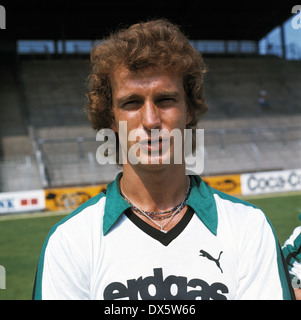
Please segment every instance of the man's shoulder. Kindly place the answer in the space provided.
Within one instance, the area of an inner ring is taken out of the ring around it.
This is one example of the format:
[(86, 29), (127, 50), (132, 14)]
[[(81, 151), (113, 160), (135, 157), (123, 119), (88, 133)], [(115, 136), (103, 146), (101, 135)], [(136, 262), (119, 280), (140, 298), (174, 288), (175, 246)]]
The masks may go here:
[(88, 227), (88, 225), (93, 225), (95, 220), (100, 220), (103, 215), (105, 199), (105, 193), (101, 192), (101, 193), (91, 198), (82, 204), (76, 209), (72, 212), (66, 216), (52, 227), (49, 233), (49, 237), (58, 231), (66, 233), (75, 234), (77, 230), (82, 233), (82, 231)]
[(226, 201), (234, 205), (237, 205), (246, 207), (260, 210), (257, 206), (240, 198), (237, 196), (231, 195), (226, 193), (219, 190), (213, 189), (212, 187), (208, 187), (212, 190), (213, 196), (214, 194), (216, 198), (217, 197), (221, 199), (221, 201)]
[(231, 195), (214, 188), (207, 183), (202, 177), (198, 176), (194, 176), (196, 183), (198, 186), (202, 185), (204, 187), (200, 188), (200, 193), (206, 193), (206, 195), (209, 195), (209, 199), (212, 195), (216, 201), (217, 198), (224, 202), (228, 202), (232, 204), (242, 205), (248, 207), (255, 209), (260, 209), (255, 205), (250, 203), (242, 199), (237, 196)]
[(269, 221), (266, 215), (262, 210), (262, 209), (255, 205), (236, 196), (230, 195), (221, 191), (208, 187), (210, 188), (216, 203), (218, 213), (225, 215), (229, 219), (238, 221), (239, 223), (244, 221), (246, 222), (250, 220), (257, 221), (258, 224), (260, 221), (265, 223)]
[(266, 215), (263, 210), (255, 205), (237, 197), (227, 194), (218, 190), (212, 189), (213, 194), (216, 202), (219, 222), (224, 226), (225, 224), (231, 226), (231, 228), (237, 228), (237, 230), (242, 230), (251, 234), (265, 230), (265, 231), (270, 230), (274, 235), (274, 230), (271, 223)]

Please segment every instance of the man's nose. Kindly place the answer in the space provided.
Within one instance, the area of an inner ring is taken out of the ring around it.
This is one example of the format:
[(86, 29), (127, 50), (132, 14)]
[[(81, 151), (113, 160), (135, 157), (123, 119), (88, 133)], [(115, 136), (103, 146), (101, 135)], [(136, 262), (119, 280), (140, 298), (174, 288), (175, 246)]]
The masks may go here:
[(160, 110), (152, 101), (146, 101), (141, 111), (141, 120), (142, 124), (145, 129), (150, 131), (152, 129), (160, 129), (161, 125)]

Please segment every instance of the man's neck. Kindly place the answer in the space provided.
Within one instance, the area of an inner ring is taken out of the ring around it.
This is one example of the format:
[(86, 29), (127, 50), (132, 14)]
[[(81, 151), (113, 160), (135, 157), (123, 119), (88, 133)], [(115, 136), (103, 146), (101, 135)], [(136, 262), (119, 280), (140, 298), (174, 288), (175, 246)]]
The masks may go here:
[(124, 166), (123, 173), (120, 183), (121, 190), (124, 194), (127, 197), (138, 207), (146, 211), (164, 211), (173, 207), (182, 201), (185, 195), (189, 182), (185, 173), (185, 167), (181, 165), (176, 165), (172, 167), (161, 168), (157, 170), (146, 170), (133, 166)]

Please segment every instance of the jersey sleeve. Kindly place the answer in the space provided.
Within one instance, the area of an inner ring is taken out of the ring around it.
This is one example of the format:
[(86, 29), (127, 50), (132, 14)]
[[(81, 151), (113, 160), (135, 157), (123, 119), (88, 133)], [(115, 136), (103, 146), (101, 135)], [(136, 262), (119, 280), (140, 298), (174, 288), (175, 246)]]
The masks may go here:
[(34, 300), (82, 300), (89, 299), (88, 275), (88, 271), (85, 267), (86, 264), (83, 257), (81, 256), (76, 247), (64, 233), (57, 230), (46, 239), (41, 253), (37, 271), (33, 297)]
[(240, 300), (290, 300), (295, 298), (291, 285), (281, 248), (275, 235), (273, 228), (263, 213), (259, 209), (255, 209), (256, 213), (249, 216), (246, 233), (240, 247), (240, 253), (238, 273), (239, 285), (236, 298)]
[(289, 272), (292, 279), (296, 278), (301, 281), (301, 226), (300, 226), (296, 228), (295, 228), (289, 239), (286, 240), (282, 248), (285, 259), (288, 266)]

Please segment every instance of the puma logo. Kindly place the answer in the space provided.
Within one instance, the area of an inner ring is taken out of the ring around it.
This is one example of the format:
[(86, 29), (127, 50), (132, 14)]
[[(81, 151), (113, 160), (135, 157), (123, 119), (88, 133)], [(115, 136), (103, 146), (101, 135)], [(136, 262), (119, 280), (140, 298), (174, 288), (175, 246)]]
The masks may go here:
[(210, 254), (203, 250), (200, 250), (200, 256), (202, 256), (208, 258), (210, 260), (214, 261), (219, 269), (220, 269), (223, 274), (223, 271), (220, 265), (220, 262), (219, 262), (221, 255), (224, 252), (222, 251), (221, 251), (218, 258), (217, 259), (213, 258)]

